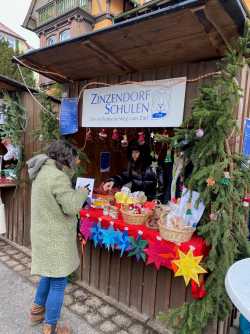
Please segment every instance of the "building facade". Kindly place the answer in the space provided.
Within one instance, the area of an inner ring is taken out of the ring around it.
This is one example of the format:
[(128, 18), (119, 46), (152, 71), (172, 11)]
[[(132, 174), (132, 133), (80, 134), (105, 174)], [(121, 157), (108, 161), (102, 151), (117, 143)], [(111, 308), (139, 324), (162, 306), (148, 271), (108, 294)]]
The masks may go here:
[(0, 40), (3, 40), (7, 42), (12, 49), (16, 52), (23, 53), (29, 49), (31, 48), (23, 37), (19, 35), (8, 27), (2, 23), (0, 21)]
[(113, 24), (115, 17), (144, 4), (155, 3), (155, 1), (149, 0), (81, 0), (32, 0), (31, 4), (23, 25), (26, 28), (36, 33), (40, 39), (40, 47), (50, 46), (92, 31), (104, 28), (112, 24)]

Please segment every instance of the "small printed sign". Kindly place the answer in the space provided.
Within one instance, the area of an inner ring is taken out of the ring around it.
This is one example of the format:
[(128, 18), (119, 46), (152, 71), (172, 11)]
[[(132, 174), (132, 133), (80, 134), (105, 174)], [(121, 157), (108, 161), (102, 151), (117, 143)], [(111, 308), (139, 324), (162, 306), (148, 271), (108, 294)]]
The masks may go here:
[(250, 119), (246, 119), (245, 122), (244, 134), (243, 149), (243, 155), (246, 157), (250, 157)]
[(78, 130), (78, 99), (76, 98), (64, 98), (62, 100), (60, 114), (60, 131), (61, 135), (73, 134), (77, 132)]
[(88, 188), (87, 189), (89, 192), (89, 196), (87, 197), (92, 198), (93, 194), (94, 186), (95, 179), (91, 178), (77, 178), (76, 187), (77, 190), (84, 188)]
[(110, 164), (111, 156), (110, 152), (101, 152), (100, 155), (100, 172), (105, 173), (105, 172), (109, 172), (110, 170)]

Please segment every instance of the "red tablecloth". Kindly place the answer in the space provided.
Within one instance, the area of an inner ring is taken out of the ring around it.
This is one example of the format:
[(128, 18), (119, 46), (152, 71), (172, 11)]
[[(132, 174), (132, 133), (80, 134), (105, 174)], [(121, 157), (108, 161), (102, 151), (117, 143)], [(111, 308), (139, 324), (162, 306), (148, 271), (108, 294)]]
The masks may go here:
[[(121, 215), (115, 220), (108, 216), (103, 216), (103, 209), (97, 209), (92, 208), (88, 209), (82, 209), (79, 216), (84, 217), (89, 216), (90, 219), (101, 222), (102, 227), (109, 228), (110, 222), (114, 222), (114, 229), (118, 229), (121, 231), (127, 230), (129, 235), (135, 238), (138, 236), (138, 232), (140, 231), (143, 233), (141, 237), (149, 242), (153, 242), (158, 239), (158, 241), (160, 237), (159, 232), (154, 230), (150, 229), (144, 225), (129, 225), (124, 222)], [(178, 248), (184, 252), (186, 252), (192, 247), (195, 256), (199, 256), (201, 255), (206, 256), (208, 252), (208, 247), (207, 247), (204, 239), (196, 235), (194, 235), (190, 241), (181, 244), (177, 246), (177, 245), (171, 242), (163, 240), (160, 242), (171, 248), (176, 249)]]
[[(81, 218), (88, 218), (88, 220), (101, 223), (102, 228), (108, 228), (112, 222), (115, 230), (119, 229), (121, 231), (128, 231), (129, 236), (136, 238), (140, 233), (143, 239), (148, 241), (148, 248), (144, 250), (148, 256), (147, 260), (147, 264), (151, 264), (153, 263), (158, 267), (163, 266), (171, 270), (175, 271), (177, 269), (172, 264), (172, 260), (178, 258), (178, 249), (185, 253), (192, 249), (195, 256), (206, 256), (209, 250), (204, 239), (196, 235), (194, 235), (190, 241), (177, 245), (171, 242), (163, 240), (160, 237), (159, 232), (148, 228), (144, 225), (129, 225), (124, 222), (121, 215), (115, 220), (108, 216), (103, 216), (103, 210), (91, 208), (87, 209), (81, 210), (80, 214)], [(191, 283), (192, 295), (194, 299), (199, 299), (203, 298), (206, 294), (204, 280), (202, 279), (199, 287), (193, 280)], [(149, 254), (150, 247), (152, 247), (152, 252), (157, 252), (162, 250), (165, 256), (165, 261), (160, 261), (160, 265), (153, 261), (154, 253)]]

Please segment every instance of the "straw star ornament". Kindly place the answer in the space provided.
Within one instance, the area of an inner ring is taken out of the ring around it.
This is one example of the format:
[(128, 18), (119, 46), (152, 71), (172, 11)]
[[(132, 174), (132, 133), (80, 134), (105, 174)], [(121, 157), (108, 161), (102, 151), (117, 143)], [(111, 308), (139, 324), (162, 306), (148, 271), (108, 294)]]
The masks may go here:
[(179, 259), (175, 260), (172, 261), (172, 265), (173, 263), (178, 268), (176, 272), (175, 271), (175, 276), (183, 276), (186, 286), (189, 284), (190, 280), (193, 280), (198, 285), (200, 284), (198, 276), (198, 274), (203, 274), (208, 272), (200, 265), (201, 259), (202, 261), (203, 256), (194, 256), (192, 249), (190, 249), (187, 254), (183, 253), (182, 251), (178, 250), (179, 255)]

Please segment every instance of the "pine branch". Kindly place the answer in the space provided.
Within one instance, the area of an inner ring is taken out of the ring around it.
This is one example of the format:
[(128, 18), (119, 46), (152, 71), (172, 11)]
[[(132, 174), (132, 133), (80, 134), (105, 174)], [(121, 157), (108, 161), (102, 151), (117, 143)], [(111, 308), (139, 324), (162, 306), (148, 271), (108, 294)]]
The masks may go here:
[[(224, 287), (224, 281), (227, 270), (234, 262), (244, 257), (250, 256), (250, 244), (248, 240), (248, 230), (245, 218), (245, 210), (242, 205), (242, 200), (245, 194), (246, 186), (250, 182), (249, 169), (244, 167), (244, 157), (231, 151), (229, 140), (238, 129), (234, 114), (235, 109), (242, 95), (242, 91), (237, 80), (238, 74), (246, 63), (244, 56), (250, 52), (250, 32), (248, 25), (244, 38), (239, 39), (237, 46), (228, 53), (222, 63), (221, 75), (210, 84), (201, 86), (199, 97), (194, 101), (191, 117), (183, 123), (182, 128), (176, 130), (176, 134), (172, 139), (164, 136), (155, 136), (159, 142), (168, 143), (174, 148), (183, 149), (183, 142), (188, 142), (188, 149), (184, 152), (186, 159), (194, 165), (192, 176), (186, 182), (189, 189), (199, 191), (201, 200), (206, 204), (206, 209), (197, 231), (199, 235), (203, 237), (211, 248), (204, 265), (209, 271), (206, 280), (207, 296), (201, 300), (191, 302), (171, 311), (166, 315), (160, 316), (177, 334), (200, 334), (210, 321), (223, 320), (230, 313), (231, 305)], [(215, 179), (215, 185), (209, 187), (206, 182), (209, 177)], [(201, 138), (197, 136), (196, 132), (199, 128), (203, 129), (205, 135)], [(210, 219), (210, 213), (215, 213), (217, 217), (216, 221)], [(225, 181), (225, 172), (229, 173), (230, 178)]]

